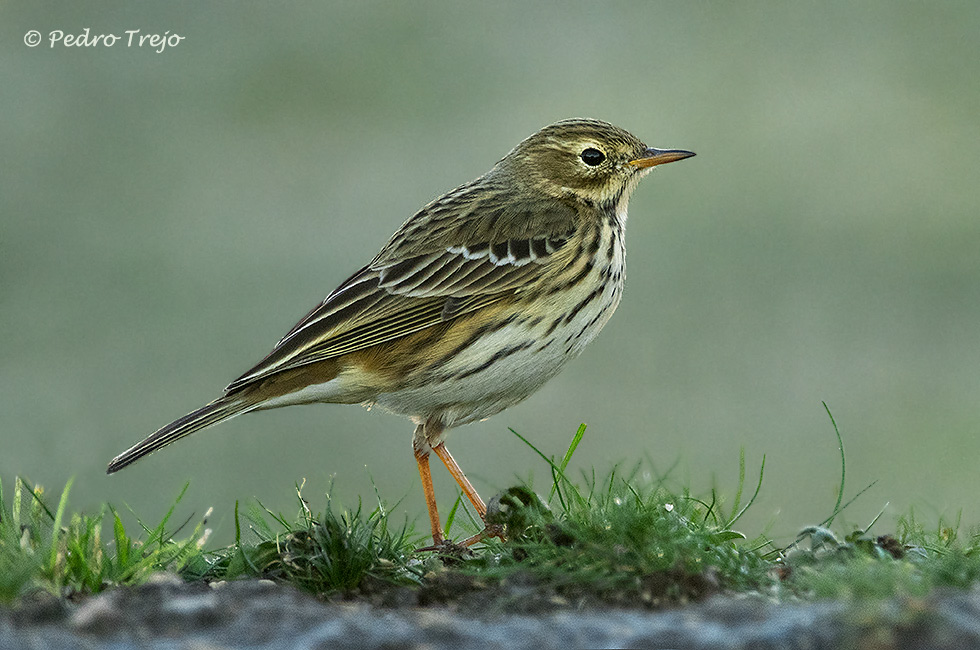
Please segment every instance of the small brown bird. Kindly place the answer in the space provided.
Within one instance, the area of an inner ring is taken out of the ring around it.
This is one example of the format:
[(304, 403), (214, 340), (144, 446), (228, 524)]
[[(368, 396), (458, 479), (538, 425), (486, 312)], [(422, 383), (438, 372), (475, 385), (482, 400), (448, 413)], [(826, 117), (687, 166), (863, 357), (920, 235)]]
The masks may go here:
[[(201, 429), (245, 412), (316, 402), (377, 404), (416, 423), (413, 443), (436, 546), (444, 542), (429, 469), (430, 450), (442, 460), (482, 519), (487, 508), (443, 443), (449, 428), (487, 418), (528, 397), (581, 351), (600, 331), (620, 302), (624, 280), (624, 239), (628, 200), (639, 180), (655, 166), (694, 156), (691, 151), (652, 149), (625, 130), (594, 119), (567, 119), (548, 126), (521, 142), (486, 174), (434, 200), (405, 222), (371, 262), (351, 276), (289, 331), (260, 363), (227, 386), (222, 397), (163, 427), (110, 462), (109, 474), (164, 446)], [(479, 535), (462, 542), (467, 545), (483, 538)]]

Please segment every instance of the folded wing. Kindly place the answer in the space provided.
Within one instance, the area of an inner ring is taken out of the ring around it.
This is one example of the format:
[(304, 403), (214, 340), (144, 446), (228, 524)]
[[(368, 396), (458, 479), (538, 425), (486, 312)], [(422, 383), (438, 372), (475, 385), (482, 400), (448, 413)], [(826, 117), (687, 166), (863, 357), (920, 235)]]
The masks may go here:
[[(549, 260), (566, 245), (574, 230), (574, 212), (562, 204), (552, 204), (546, 230), (534, 232), (525, 221), (527, 214), (508, 215), (506, 211), (481, 212), (477, 204), (464, 211), (477, 227), (466, 228), (466, 241), (453, 241), (451, 237), (439, 236), (413, 242), (411, 236), (423, 220), (438, 226), (440, 201), (424, 208), (404, 225), (373, 262), (355, 273), (299, 322), (261, 362), (226, 387), (229, 393), (275, 373), (322, 361), (408, 335), (490, 305), (520, 290), (543, 273)], [(497, 218), (486, 221), (486, 214)]]

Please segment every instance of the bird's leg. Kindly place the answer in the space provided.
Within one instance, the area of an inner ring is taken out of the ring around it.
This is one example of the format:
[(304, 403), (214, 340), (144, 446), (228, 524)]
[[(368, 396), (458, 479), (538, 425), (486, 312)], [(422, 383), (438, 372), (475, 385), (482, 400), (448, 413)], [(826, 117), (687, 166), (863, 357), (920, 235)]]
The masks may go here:
[(424, 439), (423, 434), (423, 425), (419, 424), (416, 429), (413, 441), (413, 448), (419, 471), (431, 525), (434, 547), (443, 544), (443, 536), (434, 491), (429, 464), (429, 456), (428, 445), (420, 444)]
[(443, 443), (442, 441), (431, 449), (442, 461), (450, 473), (456, 481), (476, 510), (481, 520), (485, 520), (486, 516), (487, 508), (484, 502)]
[(472, 504), (485, 525), (485, 529), (476, 535), (457, 543), (462, 546), (469, 546), (490, 537), (497, 537), (504, 540), (502, 525), (496, 524), (486, 524), (487, 507), (484, 502), (445, 446), (443, 441), (432, 447), (432, 451), (439, 457)]
[(442, 461), (474, 507), (481, 520), (486, 524), (487, 507), (445, 446), (442, 440), (443, 428), (442, 423), (437, 420), (429, 420), (417, 426), (413, 437), (413, 448), (418, 465), (432, 529), (433, 545), (417, 550), (422, 551), (438, 550), (447, 545), (457, 547), (467, 547), (489, 537), (498, 537), (504, 540), (502, 526), (494, 524), (486, 526), (483, 531), (458, 543), (452, 543), (445, 540), (441, 526), (433, 487), (429, 462), (429, 452), (433, 450)]

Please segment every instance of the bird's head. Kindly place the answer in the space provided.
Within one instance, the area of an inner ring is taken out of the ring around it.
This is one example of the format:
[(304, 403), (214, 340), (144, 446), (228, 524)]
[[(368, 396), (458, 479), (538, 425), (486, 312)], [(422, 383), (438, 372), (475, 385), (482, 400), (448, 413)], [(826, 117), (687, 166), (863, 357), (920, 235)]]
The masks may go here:
[(592, 119), (574, 118), (560, 121), (545, 127), (519, 144), (496, 166), (495, 171), (506, 175), (512, 181), (533, 191), (545, 193), (556, 198), (576, 198), (598, 205), (618, 203), (621, 198), (627, 198), (639, 180), (655, 166), (691, 157), (694, 153), (687, 151), (650, 148), (630, 133), (609, 123)]

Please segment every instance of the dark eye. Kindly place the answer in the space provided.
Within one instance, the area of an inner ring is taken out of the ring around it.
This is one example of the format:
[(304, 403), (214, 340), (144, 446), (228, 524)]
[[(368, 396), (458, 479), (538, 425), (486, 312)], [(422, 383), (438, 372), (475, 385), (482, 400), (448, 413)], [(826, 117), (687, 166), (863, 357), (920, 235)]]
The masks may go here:
[(591, 147), (584, 150), (580, 155), (583, 162), (590, 166), (596, 166), (602, 163), (607, 156), (597, 149)]

